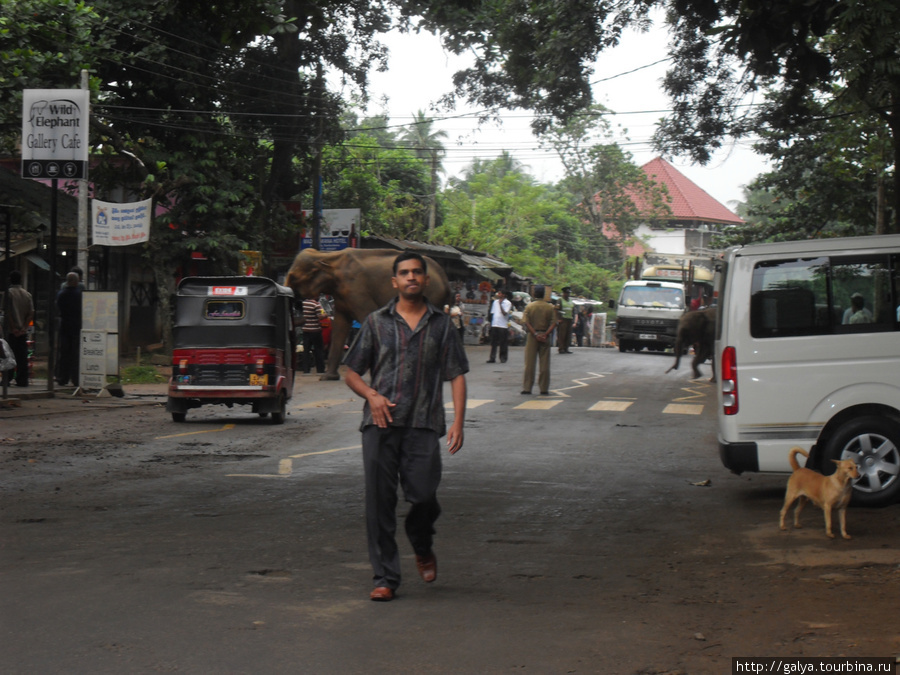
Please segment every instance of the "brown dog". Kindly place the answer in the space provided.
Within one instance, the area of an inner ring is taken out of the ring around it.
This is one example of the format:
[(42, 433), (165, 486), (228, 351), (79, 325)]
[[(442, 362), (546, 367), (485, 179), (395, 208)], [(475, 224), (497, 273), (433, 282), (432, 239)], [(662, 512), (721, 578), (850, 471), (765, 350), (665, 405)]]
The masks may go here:
[(798, 453), (808, 458), (808, 453), (796, 447), (790, 450), (789, 459), (793, 472), (788, 482), (784, 504), (780, 514), (780, 530), (786, 530), (785, 517), (788, 510), (794, 501), (798, 501), (794, 514), (794, 528), (800, 528), (799, 515), (808, 499), (824, 510), (825, 527), (827, 536), (831, 538), (835, 536), (832, 531), (832, 509), (838, 509), (841, 533), (844, 539), (852, 538), (846, 533), (846, 509), (850, 500), (852, 489), (852, 480), (859, 478), (858, 468), (853, 460), (833, 460), (837, 467), (833, 475), (826, 476), (804, 467), (800, 467), (795, 457)]

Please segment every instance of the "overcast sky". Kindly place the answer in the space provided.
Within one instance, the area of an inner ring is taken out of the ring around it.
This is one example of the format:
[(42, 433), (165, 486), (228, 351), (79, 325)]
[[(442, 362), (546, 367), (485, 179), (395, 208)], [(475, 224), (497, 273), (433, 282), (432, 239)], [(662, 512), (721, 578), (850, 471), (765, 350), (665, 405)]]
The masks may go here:
[[(445, 167), (448, 175), (458, 175), (475, 158), (494, 159), (505, 149), (526, 166), (536, 179), (550, 183), (561, 178), (562, 168), (554, 155), (540, 150), (529, 126), (532, 117), (525, 111), (506, 111), (501, 114), (502, 124), (478, 124), (475, 114), (479, 109), (460, 106), (453, 112), (434, 111), (433, 104), (452, 89), (452, 74), (468, 64), (466, 60), (443, 51), (438, 38), (425, 33), (406, 35), (396, 33), (384, 40), (392, 50), (388, 73), (372, 73), (370, 81), (371, 104), (367, 113), (373, 115), (385, 111), (381, 97), (388, 96), (387, 112), (393, 124), (407, 124), (415, 112), (421, 109), (437, 119), (435, 126), (447, 132)], [(602, 53), (592, 78), (595, 100), (616, 112), (613, 122), (627, 129), (628, 141), (620, 138), (620, 143), (633, 154), (636, 164), (641, 165), (657, 156), (649, 142), (657, 120), (665, 114), (668, 102), (659, 85), (668, 64), (662, 63), (646, 68), (642, 67), (667, 58), (666, 47), (668, 41), (664, 29), (658, 28), (647, 34), (629, 33), (618, 48)], [(745, 142), (718, 153), (707, 167), (694, 166), (682, 159), (670, 160), (681, 172), (722, 203), (732, 208), (733, 202), (743, 198), (742, 188), (767, 167)]]

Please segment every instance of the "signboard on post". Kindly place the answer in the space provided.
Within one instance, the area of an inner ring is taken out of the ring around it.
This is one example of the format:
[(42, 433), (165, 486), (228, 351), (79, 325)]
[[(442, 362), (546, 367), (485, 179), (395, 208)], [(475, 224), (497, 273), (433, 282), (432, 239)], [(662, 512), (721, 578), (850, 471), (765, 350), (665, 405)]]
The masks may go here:
[(22, 177), (30, 179), (87, 179), (90, 91), (81, 89), (25, 89), (23, 93), (22, 146)]
[(95, 390), (102, 391), (106, 388), (107, 364), (107, 335), (105, 331), (82, 330), (81, 339), (79, 390)]
[[(361, 209), (325, 209), (322, 213), (322, 230), (320, 238), (320, 251), (335, 251), (350, 247), (355, 249), (358, 245), (359, 231), (359, 225), (361, 213)], [(307, 231), (301, 238), (301, 249), (313, 247), (313, 238), (311, 232)], [(301, 215), (309, 222), (313, 215), (312, 211), (304, 210)]]
[[(82, 295), (82, 324), (83, 332), (103, 332), (105, 337), (104, 350), (106, 361), (104, 368), (104, 375), (102, 388), (106, 386), (105, 374), (118, 374), (118, 292), (84, 291)], [(82, 382), (82, 388), (92, 388), (86, 386)], [(85, 372), (82, 365), (81, 372)]]
[(105, 202), (95, 199), (92, 202), (93, 245), (122, 246), (147, 242), (150, 235), (152, 198), (138, 202), (121, 204)]

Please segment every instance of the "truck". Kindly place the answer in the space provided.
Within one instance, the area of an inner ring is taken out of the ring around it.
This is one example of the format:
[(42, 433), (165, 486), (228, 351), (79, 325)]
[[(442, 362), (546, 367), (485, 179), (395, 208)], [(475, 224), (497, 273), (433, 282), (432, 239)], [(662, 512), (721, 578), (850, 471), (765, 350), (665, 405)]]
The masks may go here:
[(616, 335), (619, 351), (639, 351), (645, 347), (654, 351), (664, 351), (675, 346), (678, 321), (685, 311), (685, 293), (683, 284), (663, 281), (645, 280), (631, 280), (624, 283), (617, 305), (615, 300), (609, 300), (609, 307), (617, 310)]

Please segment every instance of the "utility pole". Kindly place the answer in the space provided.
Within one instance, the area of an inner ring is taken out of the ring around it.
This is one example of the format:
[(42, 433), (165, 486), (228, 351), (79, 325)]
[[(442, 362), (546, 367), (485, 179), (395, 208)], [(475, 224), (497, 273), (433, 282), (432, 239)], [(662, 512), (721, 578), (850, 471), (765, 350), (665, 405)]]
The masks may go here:
[(434, 237), (434, 231), (436, 223), (436, 213), (437, 191), (438, 187), (437, 180), (437, 150), (432, 148), (431, 153), (432, 158), (431, 175), (432, 190), (431, 201), (429, 212), (428, 233), (428, 240), (432, 241)]
[(322, 218), (323, 214), (322, 175), (322, 161), (324, 126), (324, 98), (323, 75), (321, 61), (318, 62), (317, 69), (316, 87), (318, 106), (317, 110), (318, 122), (318, 132), (316, 142), (317, 146), (313, 172), (313, 221), (312, 248), (320, 250)]
[[(87, 288), (88, 252), (88, 191), (87, 166), (85, 176), (78, 181), (77, 242), (76, 263), (83, 273), (82, 281)], [(81, 89), (89, 90), (88, 70), (81, 70)]]

